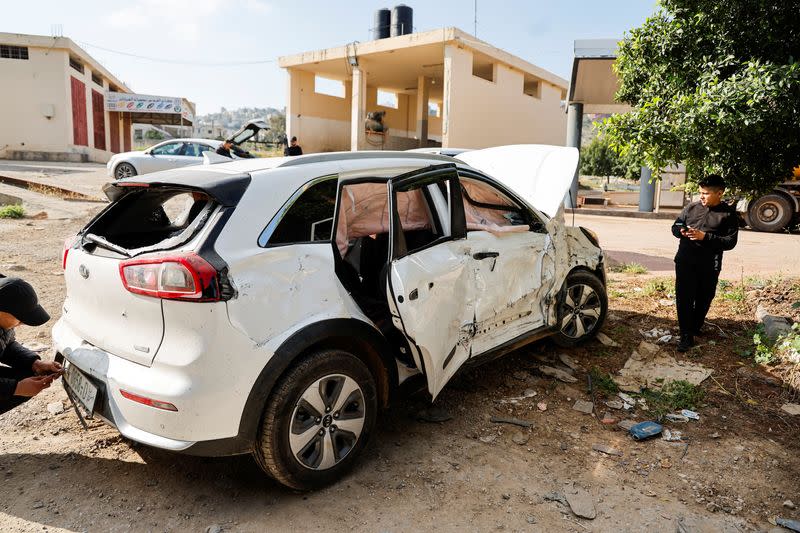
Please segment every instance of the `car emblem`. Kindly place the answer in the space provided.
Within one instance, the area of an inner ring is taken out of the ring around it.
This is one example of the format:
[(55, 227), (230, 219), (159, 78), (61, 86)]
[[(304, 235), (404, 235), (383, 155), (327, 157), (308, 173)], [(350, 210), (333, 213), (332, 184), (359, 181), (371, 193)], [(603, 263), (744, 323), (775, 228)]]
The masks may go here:
[(84, 279), (88, 279), (90, 273), (88, 269), (85, 265), (81, 264), (79, 268), (79, 273)]

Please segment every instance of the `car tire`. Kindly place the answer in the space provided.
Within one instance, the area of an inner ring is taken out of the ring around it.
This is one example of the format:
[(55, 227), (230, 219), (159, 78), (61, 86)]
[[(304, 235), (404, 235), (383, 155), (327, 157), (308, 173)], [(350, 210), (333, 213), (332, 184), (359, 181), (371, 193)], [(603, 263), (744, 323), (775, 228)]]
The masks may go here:
[(793, 215), (793, 208), (789, 200), (781, 194), (768, 194), (756, 199), (751, 205), (748, 210), (748, 216), (751, 227), (755, 230), (765, 232), (776, 232), (783, 231), (792, 219)]
[(114, 173), (114, 177), (116, 180), (134, 176), (138, 174), (135, 168), (130, 163), (122, 162), (115, 167)]
[(557, 345), (564, 347), (574, 347), (592, 338), (598, 333), (604, 322), (608, 308), (608, 302), (605, 287), (600, 279), (592, 273), (579, 270), (569, 274), (560, 295), (558, 309), (558, 331), (552, 338)]
[(352, 467), (368, 441), (375, 424), (378, 405), (374, 377), (364, 363), (351, 353), (341, 350), (333, 349), (319, 351), (311, 354), (289, 369), (281, 378), (267, 401), (254, 454), (256, 461), (267, 474), (282, 484), (293, 489), (305, 491), (319, 488), (337, 481)]

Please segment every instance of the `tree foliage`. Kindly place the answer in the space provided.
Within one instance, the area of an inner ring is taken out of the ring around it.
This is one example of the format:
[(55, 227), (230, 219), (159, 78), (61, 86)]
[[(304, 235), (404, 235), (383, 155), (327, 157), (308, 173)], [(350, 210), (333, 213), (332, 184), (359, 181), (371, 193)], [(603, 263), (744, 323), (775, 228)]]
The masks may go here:
[(599, 176), (614, 176), (634, 180), (639, 179), (641, 167), (635, 160), (632, 151), (621, 155), (618, 150), (610, 145), (608, 138), (600, 134), (588, 144), (581, 148), (580, 158), (580, 173), (584, 175)]
[(670, 164), (685, 163), (690, 181), (695, 181), (709, 173), (720, 173), (735, 188), (746, 191), (763, 191), (790, 177), (793, 167), (800, 164), (800, 0), (661, 0), (659, 10), (640, 27), (629, 32), (621, 43), (615, 68), (621, 84), (616, 99), (632, 105), (632, 112), (613, 116), (604, 122), (603, 129), (612, 145), (644, 161), (652, 168), (662, 168)]

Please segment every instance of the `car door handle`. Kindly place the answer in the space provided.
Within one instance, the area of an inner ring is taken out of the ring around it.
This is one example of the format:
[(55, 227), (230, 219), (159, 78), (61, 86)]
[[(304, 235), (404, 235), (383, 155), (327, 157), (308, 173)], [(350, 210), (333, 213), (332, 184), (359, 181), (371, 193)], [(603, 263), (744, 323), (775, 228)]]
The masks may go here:
[(473, 258), (477, 260), (481, 260), (489, 258), (495, 258), (499, 256), (499, 252), (478, 252), (474, 254), (473, 253)]

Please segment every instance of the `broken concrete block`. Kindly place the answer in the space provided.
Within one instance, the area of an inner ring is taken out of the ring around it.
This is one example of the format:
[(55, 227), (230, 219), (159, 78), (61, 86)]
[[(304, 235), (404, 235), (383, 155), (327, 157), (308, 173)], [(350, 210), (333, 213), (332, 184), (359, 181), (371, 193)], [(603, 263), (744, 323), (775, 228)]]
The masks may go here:
[(578, 399), (575, 403), (572, 408), (572, 409), (580, 412), (586, 414), (592, 414), (593, 412), (594, 406), (593, 402)]
[(581, 367), (568, 355), (561, 352), (558, 356), (560, 362), (574, 371), (579, 369)]
[(552, 367), (543, 365), (539, 367), (541, 373), (546, 376), (552, 377), (564, 382), (568, 383), (572, 383), (577, 382), (577, 378), (562, 370), (557, 369)]
[(800, 404), (787, 403), (782, 406), (781, 410), (791, 415), (796, 416), (800, 416)]
[(587, 492), (578, 488), (575, 494), (566, 494), (566, 500), (574, 514), (579, 517), (589, 519), (594, 519), (596, 516), (596, 510), (591, 495)]
[(46, 408), (49, 413), (53, 415), (57, 415), (63, 413), (64, 411), (63, 403), (60, 401), (55, 402), (48, 403)]
[(786, 317), (771, 315), (765, 315), (762, 320), (765, 330), (765, 335), (771, 342), (775, 342), (779, 337), (784, 336), (791, 332), (792, 328), (791, 320)]
[(622, 452), (616, 449), (604, 444), (597, 443), (592, 445), (592, 450), (600, 452), (609, 455), (618, 456), (622, 456), (623, 454)]
[(598, 332), (596, 335), (597, 340), (606, 346), (614, 347), (618, 347), (620, 345), (602, 332)]
[(712, 371), (702, 365), (685, 361), (678, 361), (672, 356), (662, 353), (657, 345), (648, 342), (642, 341), (626, 362), (623, 367), (613, 379), (621, 390), (631, 392), (639, 392), (642, 388), (656, 389), (660, 390), (663, 385), (673, 381), (684, 380), (694, 385), (698, 385), (710, 376)]

